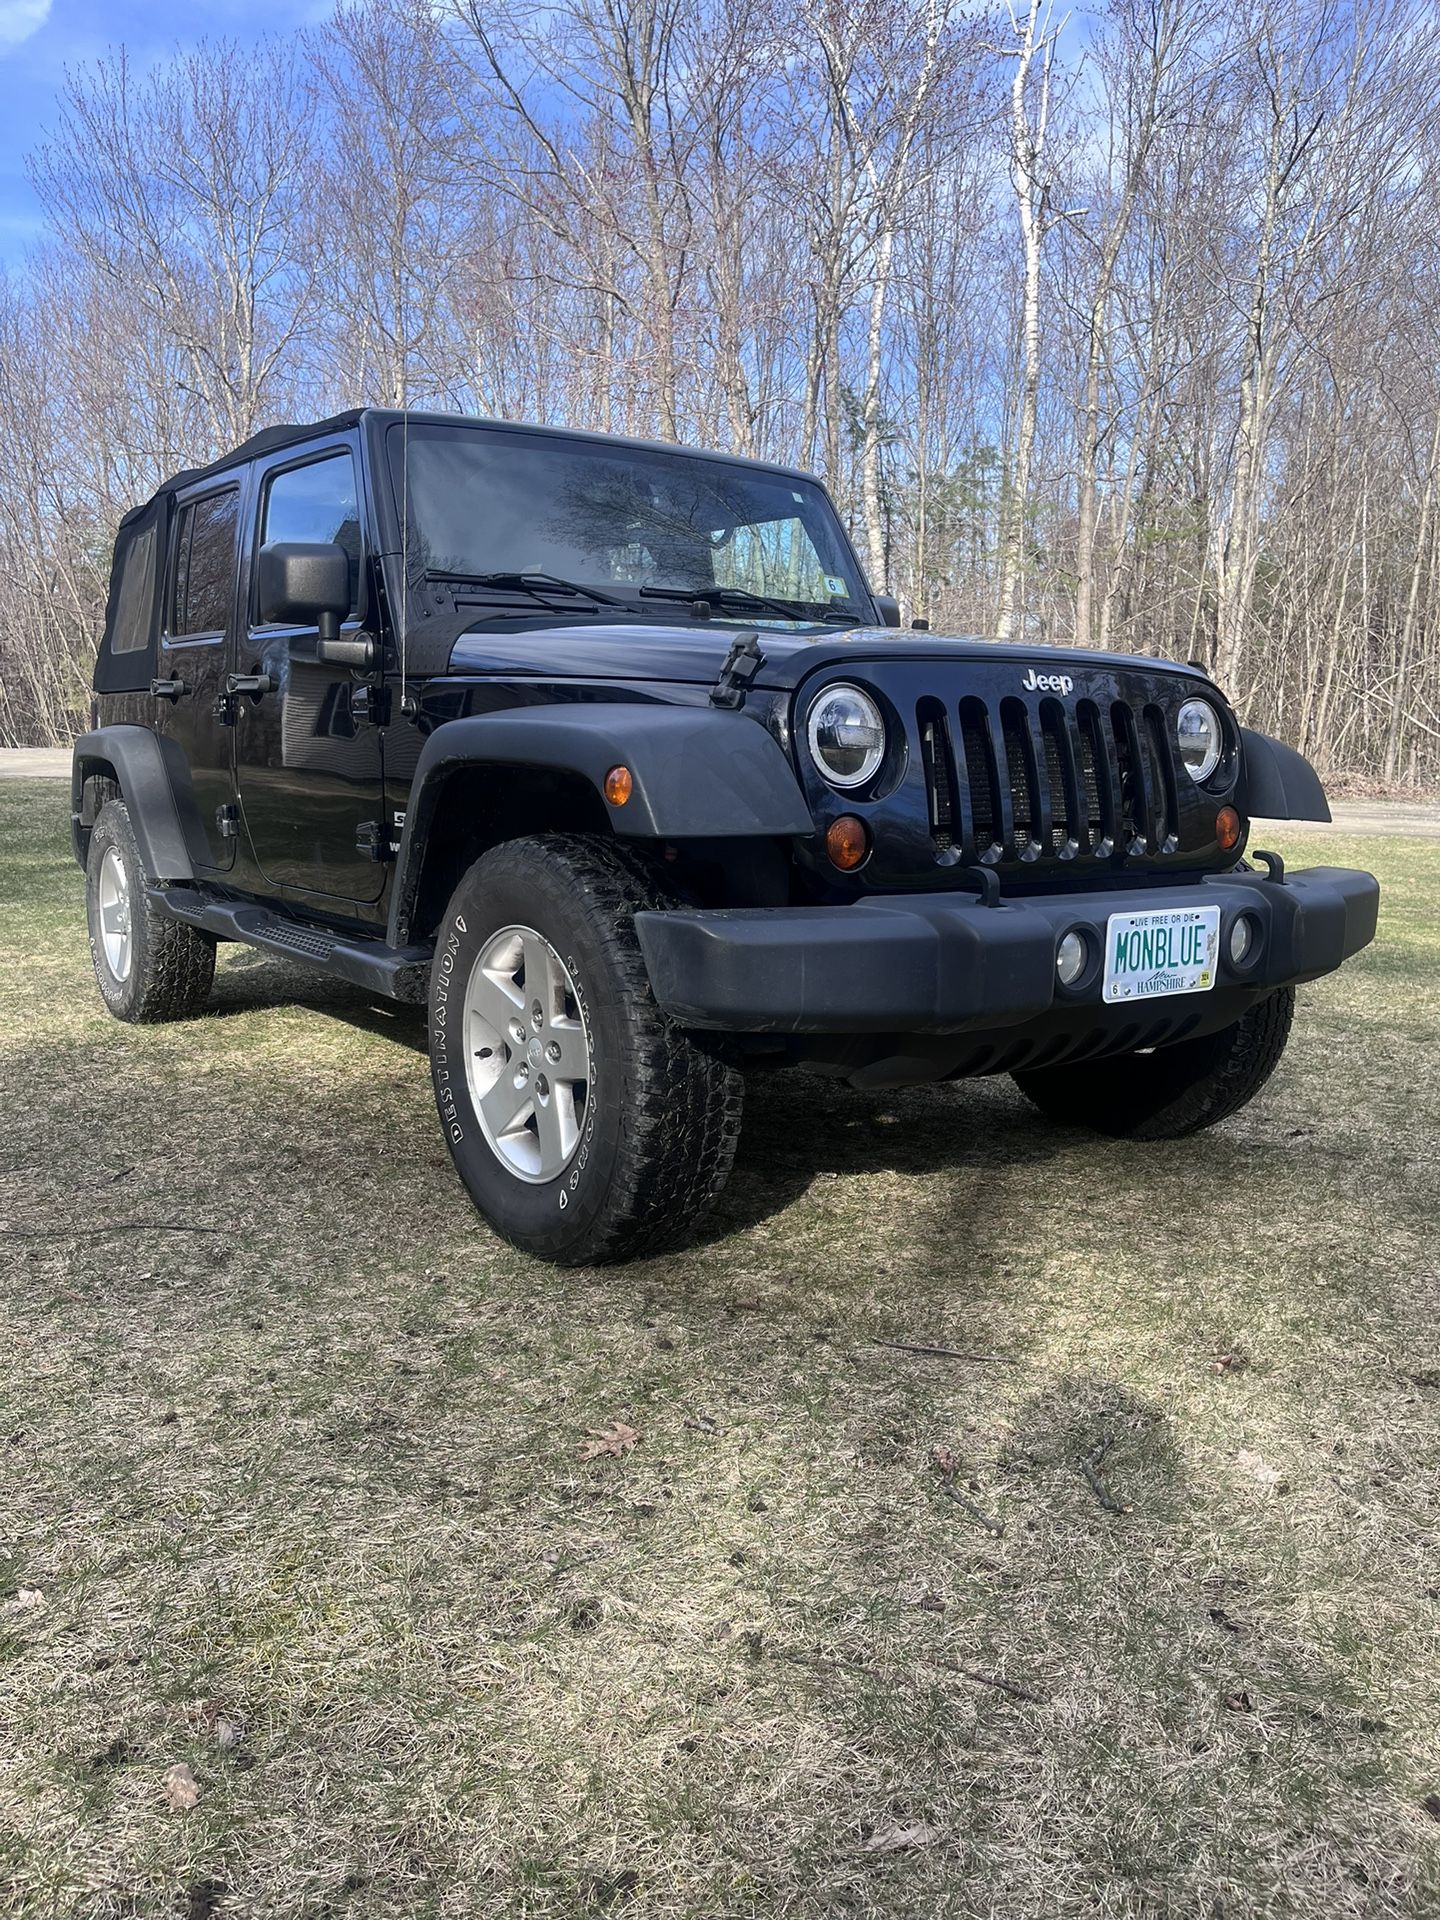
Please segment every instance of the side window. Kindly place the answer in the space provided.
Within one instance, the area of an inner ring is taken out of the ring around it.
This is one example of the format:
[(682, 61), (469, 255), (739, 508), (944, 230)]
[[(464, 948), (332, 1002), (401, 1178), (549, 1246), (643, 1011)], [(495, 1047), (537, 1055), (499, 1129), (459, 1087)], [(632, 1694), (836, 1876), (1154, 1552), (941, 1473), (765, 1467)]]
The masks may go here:
[(266, 487), (261, 513), (260, 543), (295, 542), (336, 543), (344, 548), (350, 563), (351, 615), (357, 612), (361, 551), (361, 536), (356, 480), (351, 454), (342, 452), (275, 474)]
[(166, 628), (171, 637), (222, 633), (228, 628), (233, 597), (239, 503), (238, 491), (232, 488), (188, 502), (181, 508), (177, 522), (171, 600)]
[(153, 578), (156, 530), (153, 522), (127, 544), (110, 641), (111, 652), (119, 654), (143, 650), (149, 642), (153, 601)]

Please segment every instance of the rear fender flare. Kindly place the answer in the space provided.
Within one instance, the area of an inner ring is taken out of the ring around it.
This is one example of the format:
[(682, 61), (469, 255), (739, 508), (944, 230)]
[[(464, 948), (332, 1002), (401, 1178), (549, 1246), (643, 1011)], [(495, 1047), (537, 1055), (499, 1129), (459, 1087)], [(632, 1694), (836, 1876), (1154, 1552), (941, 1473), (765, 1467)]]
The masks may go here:
[(146, 877), (153, 882), (188, 882), (194, 880), (194, 851), (199, 819), (191, 818), (186, 832), (186, 817), (194, 813), (185, 758), (176, 743), (135, 724), (114, 724), (81, 735), (74, 744), (72, 760), (72, 847), (82, 866), (86, 861), (93, 818), (87, 818), (85, 790), (87, 780), (98, 775), (112, 775), (121, 789)]
[[(389, 941), (404, 946), (410, 939), (430, 831), (449, 777), (462, 767), (526, 768), (576, 776), (594, 789), (616, 836), (633, 839), (786, 838), (812, 834), (814, 821), (784, 751), (762, 726), (746, 715), (703, 708), (606, 702), (583, 706), (554, 706), (460, 718), (443, 723), (429, 736), (419, 756), (408, 800), (391, 899)], [(630, 770), (632, 792), (623, 806), (603, 800), (606, 774), (617, 765)]]

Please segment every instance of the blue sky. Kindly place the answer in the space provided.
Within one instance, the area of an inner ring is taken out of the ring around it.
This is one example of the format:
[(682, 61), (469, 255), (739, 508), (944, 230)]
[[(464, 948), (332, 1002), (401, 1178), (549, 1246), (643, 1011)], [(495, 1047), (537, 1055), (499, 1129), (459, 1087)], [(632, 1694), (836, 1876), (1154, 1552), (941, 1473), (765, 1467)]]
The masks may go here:
[(39, 211), (23, 169), (26, 155), (54, 121), (57, 95), (66, 69), (102, 57), (108, 48), (124, 44), (138, 64), (149, 65), (176, 49), (208, 38), (252, 41), (266, 32), (284, 31), (329, 14), (327, 0), (99, 0), (0, 0), (0, 265), (16, 266), (39, 231)]

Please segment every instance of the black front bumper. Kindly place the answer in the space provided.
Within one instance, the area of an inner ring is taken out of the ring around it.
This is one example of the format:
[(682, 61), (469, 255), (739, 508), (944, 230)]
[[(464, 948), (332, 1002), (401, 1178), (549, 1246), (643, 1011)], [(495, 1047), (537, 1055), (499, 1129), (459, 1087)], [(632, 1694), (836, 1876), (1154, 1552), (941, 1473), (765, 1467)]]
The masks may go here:
[[(1273, 987), (1311, 980), (1335, 969), (1375, 937), (1379, 892), (1377, 880), (1365, 872), (1319, 867), (1281, 878), (1249, 872), (1207, 877), (1194, 883), (1005, 899), (990, 907), (965, 894), (876, 896), (845, 906), (640, 913), (635, 921), (656, 1000), (686, 1026), (756, 1034), (961, 1034), (1093, 1015), (1103, 1007), (1100, 959), (1109, 915), (1162, 907), (1219, 904), (1221, 911), (1219, 976), (1213, 989), (1149, 1003), (1158, 1009), (1204, 1012), (1206, 1025), (1223, 1024)], [(1088, 934), (1093, 961), (1073, 987), (1062, 986), (1056, 972), (1057, 943), (1074, 927)], [(1230, 928), (1242, 911), (1253, 918), (1257, 937), (1243, 967), (1228, 961)]]

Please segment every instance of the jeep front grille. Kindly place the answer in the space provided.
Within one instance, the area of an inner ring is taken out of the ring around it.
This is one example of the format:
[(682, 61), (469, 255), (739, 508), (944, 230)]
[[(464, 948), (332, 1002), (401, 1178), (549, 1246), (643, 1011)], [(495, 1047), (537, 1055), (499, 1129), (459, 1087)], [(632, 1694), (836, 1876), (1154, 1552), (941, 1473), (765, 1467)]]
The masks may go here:
[(1162, 854), (1175, 850), (1177, 810), (1176, 766), (1166, 717), (1158, 706), (1080, 699), (1071, 710), (1055, 699), (1033, 705), (1010, 695), (991, 703), (972, 694), (951, 710), (933, 696), (919, 701), (916, 716), (932, 837), (938, 850), (952, 848), (964, 859), (980, 861), (1109, 858), (1116, 853)]

